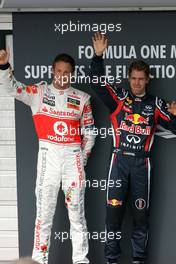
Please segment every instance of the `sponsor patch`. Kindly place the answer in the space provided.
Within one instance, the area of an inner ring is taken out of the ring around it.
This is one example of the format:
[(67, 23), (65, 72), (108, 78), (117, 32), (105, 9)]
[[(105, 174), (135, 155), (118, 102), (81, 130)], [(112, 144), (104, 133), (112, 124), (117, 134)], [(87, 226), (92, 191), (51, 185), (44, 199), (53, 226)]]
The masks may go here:
[(126, 138), (129, 143), (139, 144), (141, 142), (141, 138), (138, 136), (131, 134), (132, 135), (127, 135)]
[(80, 101), (76, 99), (69, 97), (67, 99), (67, 107), (70, 108), (78, 110), (80, 109)]
[(85, 120), (84, 123), (85, 126), (90, 125), (94, 123), (94, 119), (92, 118)]
[(124, 122), (126, 121), (122, 121), (120, 125), (120, 129), (122, 130), (129, 131), (127, 132), (132, 133), (138, 135), (150, 135), (151, 131), (151, 127), (150, 126), (146, 126), (146, 128), (142, 128), (140, 125), (136, 125), (132, 124), (133, 125), (129, 126)]
[(127, 96), (126, 100), (130, 106), (131, 103), (132, 105), (132, 100), (128, 97)]
[(144, 199), (140, 198), (136, 200), (135, 203), (136, 208), (140, 210), (144, 209), (146, 206), (146, 201)]
[(55, 106), (55, 101), (53, 100), (49, 100), (49, 99), (44, 97), (43, 99), (43, 103), (47, 104), (51, 106)]
[(152, 112), (146, 112), (142, 111), (142, 114), (145, 116), (150, 117), (148, 116), (153, 116), (155, 114)]
[(55, 99), (55, 95), (52, 93), (51, 92), (49, 89), (46, 91), (45, 90), (44, 97), (46, 97), (47, 99), (54, 100)]
[(72, 98), (76, 98), (76, 99), (80, 100), (80, 96), (76, 95), (76, 93), (74, 91), (73, 94), (69, 94), (68, 96)]
[(122, 205), (122, 201), (120, 200), (114, 199), (110, 199), (112, 200), (108, 200), (108, 205), (117, 206), (121, 206)]
[(143, 124), (148, 125), (149, 123), (147, 118), (145, 118), (139, 114), (131, 114), (127, 116), (126, 116), (125, 120), (129, 121), (134, 124), (136, 125), (139, 124)]
[(38, 87), (36, 85), (32, 85), (30, 86), (21, 86), (17, 87), (17, 93), (19, 94), (23, 92), (24, 91), (29, 94), (31, 93), (36, 94), (38, 93)]
[(88, 106), (87, 104), (84, 108), (84, 113), (88, 113), (92, 111), (92, 108), (90, 104)]
[(40, 241), (41, 227), (42, 221), (39, 219), (38, 218), (36, 222), (35, 235), (35, 250), (40, 250)]
[(128, 107), (124, 105), (123, 108), (124, 111), (128, 113), (132, 113), (132, 109), (131, 108), (130, 109), (128, 105)]

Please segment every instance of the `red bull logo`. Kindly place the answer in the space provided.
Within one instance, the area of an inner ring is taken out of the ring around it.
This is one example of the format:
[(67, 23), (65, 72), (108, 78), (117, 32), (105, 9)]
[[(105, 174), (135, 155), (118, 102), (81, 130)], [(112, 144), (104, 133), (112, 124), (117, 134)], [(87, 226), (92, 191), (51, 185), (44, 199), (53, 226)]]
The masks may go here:
[(151, 127), (149, 126), (145, 126), (147, 127), (143, 128), (139, 125), (135, 125), (134, 122), (132, 125), (128, 126), (125, 122), (126, 121), (122, 121), (120, 125), (120, 129), (122, 130), (129, 131), (127, 132), (139, 135), (150, 135), (151, 131)]
[(121, 206), (122, 205), (122, 201), (115, 199), (111, 199), (113, 200), (108, 200), (108, 205), (117, 206)]
[(148, 125), (149, 123), (148, 124), (148, 119), (147, 119), (143, 117), (139, 114), (131, 114), (127, 116), (126, 116), (125, 120), (129, 121), (136, 125), (141, 124), (143, 124)]

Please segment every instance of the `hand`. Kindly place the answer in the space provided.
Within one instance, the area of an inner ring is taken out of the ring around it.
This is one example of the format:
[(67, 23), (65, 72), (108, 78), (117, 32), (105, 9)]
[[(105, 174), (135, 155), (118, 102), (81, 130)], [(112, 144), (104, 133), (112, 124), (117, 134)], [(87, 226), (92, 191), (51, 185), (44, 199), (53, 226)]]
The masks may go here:
[(96, 32), (92, 38), (93, 45), (95, 53), (97, 56), (101, 56), (107, 47), (107, 43), (108, 41), (106, 37), (104, 36), (106, 35), (104, 35), (99, 32), (97, 32), (97, 34)]
[(168, 112), (169, 112), (175, 116), (176, 116), (176, 102), (174, 101), (169, 104), (168, 102), (167, 107)]
[(8, 63), (9, 62), (10, 52), (8, 47), (7, 50), (2, 50), (4, 49), (0, 50), (0, 65), (3, 65)]

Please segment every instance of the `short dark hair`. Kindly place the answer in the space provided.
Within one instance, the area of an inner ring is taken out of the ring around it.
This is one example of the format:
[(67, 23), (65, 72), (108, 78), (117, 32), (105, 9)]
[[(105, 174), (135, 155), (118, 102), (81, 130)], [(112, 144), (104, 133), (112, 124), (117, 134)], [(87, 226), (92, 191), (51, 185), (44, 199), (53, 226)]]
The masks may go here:
[(53, 68), (55, 67), (55, 63), (56, 63), (60, 61), (64, 61), (62, 62), (69, 63), (71, 65), (72, 69), (72, 74), (75, 70), (75, 60), (69, 55), (65, 53), (61, 53), (63, 54), (58, 54), (55, 58), (52, 64)]
[(134, 61), (130, 64), (128, 72), (130, 78), (130, 76), (133, 70), (144, 71), (145, 74), (148, 79), (150, 76), (150, 69), (149, 65), (145, 62), (141, 60), (136, 60)]

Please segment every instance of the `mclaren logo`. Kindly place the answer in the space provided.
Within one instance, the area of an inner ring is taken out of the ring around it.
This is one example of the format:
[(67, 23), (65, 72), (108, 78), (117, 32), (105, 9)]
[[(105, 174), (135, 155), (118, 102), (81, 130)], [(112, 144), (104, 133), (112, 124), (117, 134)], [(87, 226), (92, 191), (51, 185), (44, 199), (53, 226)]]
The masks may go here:
[(129, 143), (139, 144), (141, 141), (140, 137), (139, 137), (135, 135), (128, 135), (126, 138)]

